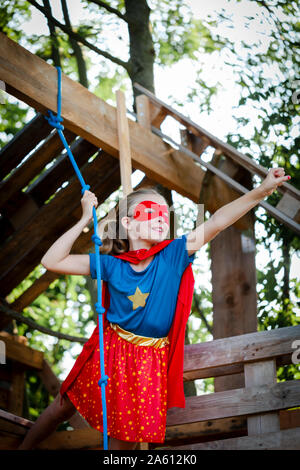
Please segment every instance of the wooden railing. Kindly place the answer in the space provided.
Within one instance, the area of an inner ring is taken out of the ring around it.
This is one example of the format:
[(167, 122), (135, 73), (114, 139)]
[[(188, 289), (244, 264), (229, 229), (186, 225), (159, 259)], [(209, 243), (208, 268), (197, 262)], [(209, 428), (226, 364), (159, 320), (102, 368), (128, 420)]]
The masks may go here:
[[(245, 380), (244, 388), (195, 396), (186, 398), (186, 408), (171, 408), (167, 415), (166, 439), (164, 445), (150, 444), (149, 448), (190, 449), (300, 449), (300, 380), (291, 380), (277, 383), (276, 368), (283, 365), (300, 362), (300, 349), (298, 341), (300, 340), (300, 325), (278, 329), (236, 336), (193, 345), (185, 346), (184, 377), (185, 381), (244, 372)], [(74, 431), (57, 431), (37, 447), (44, 449), (60, 449), (101, 448), (101, 436), (99, 432), (86, 426), (79, 414), (72, 418)], [(22, 437), (32, 425), (32, 422), (0, 409), (0, 448), (16, 448)], [(45, 361), (28, 350), (26, 356), (32, 368), (33, 358), (37, 357), (39, 362), (36, 367), (40, 376), (49, 392), (54, 395), (59, 391), (59, 382)], [(18, 359), (17, 349), (20, 345), (7, 346), (7, 353), (14, 359)]]
[[(202, 431), (197, 435), (203, 443), (193, 444), (193, 448), (247, 448), (253, 446), (259, 448), (300, 448), (300, 380), (293, 380), (282, 382), (277, 382), (276, 370), (278, 366), (292, 363), (292, 357), (300, 363), (300, 347), (298, 354), (296, 348), (297, 342), (300, 338), (300, 325), (267, 331), (247, 334), (194, 345), (185, 346), (184, 380), (192, 380), (244, 372), (245, 382), (245, 388), (208, 394), (186, 398), (186, 407), (170, 409), (167, 416), (167, 437), (166, 442), (171, 441), (176, 431), (178, 437), (187, 437), (190, 425), (194, 443), (197, 438), (195, 428), (202, 422)], [(207, 428), (207, 422), (211, 423), (210, 436), (218, 435), (216, 421), (224, 420), (221, 432), (222, 440), (204, 443), (203, 440), (208, 437)], [(287, 413), (281, 412), (299, 406), (299, 410), (293, 410), (295, 429), (283, 430), (284, 422), (289, 419)], [(233, 430), (233, 418), (238, 419), (242, 437), (228, 438)], [(190, 444), (176, 448), (191, 448)]]

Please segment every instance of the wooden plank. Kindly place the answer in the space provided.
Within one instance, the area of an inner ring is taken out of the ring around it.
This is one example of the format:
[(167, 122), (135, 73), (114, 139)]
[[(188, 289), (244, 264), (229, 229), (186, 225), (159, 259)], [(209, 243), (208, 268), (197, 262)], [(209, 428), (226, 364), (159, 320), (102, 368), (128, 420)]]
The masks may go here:
[(193, 397), (186, 397), (186, 409), (170, 409), (167, 414), (167, 425), (176, 425), (208, 420), (224, 418), (228, 417), (250, 415), (300, 406), (300, 380), (292, 380), (294, 381), (281, 382), (273, 385), (258, 387), (252, 387), (241, 389), (231, 390)]
[(12, 434), (18, 436), (24, 436), (27, 432), (27, 428), (24, 427), (10, 422), (0, 418), (0, 432)]
[[(0, 258), (3, 263), (0, 278), (3, 279), (1, 289), (2, 295), (5, 296), (4, 292), (11, 286), (10, 282), (15, 282), (13, 279), (14, 275), (13, 272), (15, 267), (17, 268), (21, 260), (33, 251), (40, 243), (43, 238), (48, 238), (51, 225), (63, 233), (66, 229), (68, 218), (76, 208), (80, 208), (81, 188), (79, 181), (74, 177), (67, 187), (57, 193), (50, 203), (42, 207), (35, 216), (28, 221), (21, 230), (16, 233), (3, 247), (0, 254)], [(92, 188), (107, 180), (114, 172), (116, 168), (106, 168), (102, 160), (99, 155), (93, 162), (85, 167), (82, 172), (85, 180), (90, 182)], [(72, 217), (71, 218), (71, 223), (75, 223)], [(22, 247), (21, 250), (16, 247)]]
[(21, 191), (20, 191), (16, 198), (18, 201), (16, 204), (13, 197), (2, 210), (2, 213), (7, 219), (8, 217), (10, 222), (14, 228), (14, 231), (22, 230), (22, 228), (31, 217), (37, 212), (39, 208), (35, 201), (31, 197), (31, 196)]
[[(32, 183), (28, 189), (28, 193), (37, 201), (40, 206), (51, 197), (64, 182), (69, 181), (74, 177), (74, 170), (68, 157), (65, 153), (58, 156), (55, 163), (45, 171)], [(80, 138), (73, 142), (70, 146), (71, 150), (79, 168), (82, 169), (83, 166), (88, 165), (88, 160), (99, 150), (94, 145)], [(101, 156), (101, 150), (98, 155)]]
[[(182, 145), (194, 152), (196, 154), (200, 156), (205, 150), (209, 145), (209, 143), (208, 139), (204, 138), (202, 138), (193, 134), (186, 129), (181, 129), (180, 131), (181, 141)], [(230, 174), (231, 178), (232, 177), (234, 176)]]
[(257, 436), (248, 436), (204, 443), (192, 444), (191, 445), (179, 446), (168, 449), (176, 451), (187, 450), (300, 450), (300, 428), (291, 429), (277, 432), (268, 433)]
[(84, 429), (79, 429), (71, 431), (59, 431), (55, 432), (39, 444), (36, 448), (46, 450), (46, 449), (53, 450), (64, 450), (98, 448), (103, 445), (102, 434), (98, 431), (92, 428), (88, 428)]
[(130, 143), (128, 120), (126, 114), (126, 102), (124, 93), (120, 90), (117, 90), (116, 95), (117, 109), (116, 107), (117, 117), (118, 138), (119, 150), (120, 167), (121, 177), (121, 182), (123, 190), (123, 196), (127, 196), (128, 194), (132, 192), (131, 176), (132, 172), (131, 158)]
[[(28, 153), (35, 148), (38, 143), (48, 136), (52, 129), (42, 114), (38, 114), (19, 131), (9, 143), (4, 146), (0, 153), (0, 180), (2, 179), (15, 168)], [(1, 47), (2, 45), (2, 39), (1, 41)]]
[[(209, 440), (221, 438), (223, 436), (232, 437), (237, 434), (241, 435), (247, 435), (247, 420), (243, 417), (233, 417), (229, 418), (226, 418), (193, 423), (184, 424), (176, 426), (166, 426), (166, 434), (165, 443), (173, 442), (177, 441), (177, 444), (184, 440), (196, 441), (196, 439), (205, 441), (205, 440)], [(164, 446), (161, 443), (159, 447)]]
[(159, 107), (159, 108), (153, 105), (154, 104), (150, 102), (149, 104), (150, 110), (150, 116), (151, 124), (156, 127), (159, 128), (167, 116), (168, 115), (165, 110), (161, 107)]
[[(223, 142), (219, 139), (192, 121), (170, 106), (163, 102), (147, 89), (136, 83), (134, 83), (134, 87), (142, 93), (144, 93), (151, 101), (153, 103), (167, 114), (171, 116), (186, 127), (188, 130), (197, 135), (208, 140), (211, 146), (222, 151), (223, 154), (231, 158), (240, 165), (247, 169), (247, 170), (264, 178), (267, 174), (268, 170), (255, 162), (254, 160), (238, 151), (232, 146)], [(287, 192), (300, 201), (300, 191), (293, 186), (286, 183), (284, 183), (278, 190), (284, 193)]]
[(6, 356), (10, 359), (16, 361), (25, 366), (33, 369), (40, 370), (42, 369), (43, 357), (43, 353), (39, 351), (29, 347), (13, 339), (13, 335), (8, 336), (0, 331), (0, 340), (5, 342), (6, 348)]
[[(35, 248), (33, 245), (32, 249), (22, 260), (9, 274), (1, 285), (3, 297), (7, 294), (25, 278), (40, 262), (43, 255), (54, 241), (65, 231), (77, 222), (81, 215), (81, 208), (77, 207), (70, 215), (66, 214), (64, 224), (60, 229), (56, 225), (56, 221), (52, 220), (48, 221), (49, 233), (40, 242)], [(98, 170), (98, 177), (93, 188), (100, 204), (115, 190), (120, 187), (120, 175), (118, 161), (106, 154), (102, 153), (102, 170)], [(22, 311), (21, 305), (26, 301), (30, 303), (42, 292), (48, 287), (44, 284), (47, 280), (43, 279), (41, 281), (42, 285), (33, 286), (28, 295), (24, 292), (25, 298), (20, 297), (20, 306), (17, 298), (18, 311)], [(74, 252), (85, 253), (92, 247), (91, 232), (83, 233), (74, 244)], [(0, 329), (2, 329), (11, 322), (11, 318), (4, 314), (0, 316)], [(48, 285), (49, 285), (52, 279), (48, 279)]]
[[(56, 94), (57, 70), (35, 55), (26, 50), (3, 34), (1, 34), (0, 69), (0, 78), (6, 83), (7, 91), (44, 113), (49, 109), (56, 110)], [(106, 103), (83, 87), (63, 74), (62, 79), (62, 115), (65, 127), (106, 151), (118, 159), (119, 152), (116, 116), (115, 108)], [(184, 155), (180, 155), (185, 172), (188, 177), (188, 185), (170, 155), (164, 155), (169, 146), (151, 132), (147, 132), (138, 123), (128, 120), (131, 148), (132, 166), (143, 171), (152, 179), (171, 189), (175, 190), (194, 201), (198, 201), (199, 189), (204, 173), (193, 161)]]
[[(262, 386), (277, 383), (277, 379), (276, 360), (269, 360), (267, 361), (261, 361), (257, 363), (245, 364), (245, 387), (258, 386)], [(257, 435), (262, 433), (279, 431), (280, 429), (279, 412), (275, 412), (273, 413), (269, 413), (258, 416), (251, 416), (247, 418), (248, 435)]]
[(137, 117), (138, 121), (141, 126), (151, 131), (151, 124), (150, 113), (149, 98), (144, 95), (139, 95), (136, 97), (136, 101)]
[(207, 377), (207, 371), (211, 369), (211, 377), (214, 377), (214, 370), (219, 367), (267, 359), (280, 357), (286, 355), (291, 355), (294, 351), (292, 344), (294, 340), (299, 339), (300, 335), (300, 325), (287, 327), (235, 336), (192, 345), (185, 346), (184, 365), (184, 370), (189, 379), (202, 378), (202, 371), (204, 371), (204, 377)]
[(16, 425), (23, 427), (27, 429), (31, 428), (34, 423), (34, 422), (31, 421), (27, 419), (13, 414), (4, 410), (0, 409), (0, 419), (8, 422), (13, 423)]
[(288, 429), (298, 427), (300, 428), (300, 408), (298, 409), (286, 410), (282, 410), (279, 412), (280, 418), (280, 429)]
[[(63, 145), (57, 133), (48, 136), (44, 142), (24, 163), (14, 170), (9, 178), (0, 183), (0, 207), (3, 207), (8, 200), (17, 192), (29, 184), (29, 183), (39, 172), (43, 170), (47, 163), (48, 163), (62, 151)], [(64, 134), (68, 142), (69, 142), (75, 138), (74, 134), (68, 131)]]
[(60, 274), (50, 271), (46, 271), (40, 278), (36, 279), (32, 285), (28, 289), (24, 291), (22, 295), (17, 298), (10, 306), (14, 311), (21, 312), (29, 305), (42, 293), (48, 288), (50, 284), (56, 280), (60, 275)]

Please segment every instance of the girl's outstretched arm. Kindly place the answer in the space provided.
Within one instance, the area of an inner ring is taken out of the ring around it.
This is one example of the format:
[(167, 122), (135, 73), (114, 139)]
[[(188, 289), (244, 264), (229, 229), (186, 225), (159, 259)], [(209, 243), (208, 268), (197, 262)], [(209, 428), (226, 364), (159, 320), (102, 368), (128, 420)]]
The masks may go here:
[(281, 167), (270, 169), (266, 177), (261, 184), (261, 185), (217, 210), (208, 220), (189, 233), (187, 237), (187, 248), (189, 256), (197, 251), (212, 239), (219, 233), (234, 223), (255, 206), (263, 199), (270, 194), (291, 177), (285, 174), (284, 169)]
[(81, 200), (82, 210), (82, 216), (80, 220), (59, 238), (55, 242), (48, 250), (42, 258), (41, 263), (47, 270), (57, 272), (57, 273), (79, 275), (90, 275), (89, 255), (83, 254), (69, 254), (75, 241), (79, 237), (83, 230), (89, 223), (92, 218), (92, 210), (93, 206), (97, 207), (98, 203), (96, 196), (89, 191), (86, 190)]

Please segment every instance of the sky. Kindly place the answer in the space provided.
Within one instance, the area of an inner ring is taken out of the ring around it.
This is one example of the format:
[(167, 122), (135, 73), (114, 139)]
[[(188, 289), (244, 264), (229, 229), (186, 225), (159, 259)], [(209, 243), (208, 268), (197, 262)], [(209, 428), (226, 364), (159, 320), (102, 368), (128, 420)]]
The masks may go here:
[[(224, 139), (228, 132), (234, 131), (238, 128), (232, 114), (238, 115), (236, 109), (241, 92), (235, 82), (234, 70), (230, 65), (225, 63), (225, 58), (214, 53), (206, 57), (199, 55), (199, 62), (205, 61), (202, 77), (209, 86), (213, 86), (218, 82), (222, 84), (217, 96), (213, 97), (212, 104), (213, 111), (209, 114), (204, 112), (200, 113), (198, 104), (188, 103), (179, 111), (189, 117), (202, 127), (219, 138)], [(267, 36), (271, 26), (263, 15), (262, 10), (253, 1), (245, 0), (229, 3), (225, 0), (209, 0), (211, 1), (186, 0), (192, 9), (194, 17), (204, 19), (211, 15), (213, 16), (215, 11), (224, 8), (226, 15), (231, 15), (234, 22), (234, 28), (230, 29), (220, 24), (218, 28), (218, 33), (236, 42), (236, 49), (239, 50), (239, 40), (244, 39), (250, 45), (260, 40), (262, 52), (267, 46), (268, 42)], [(197, 66), (189, 60), (185, 59), (173, 66), (163, 68), (155, 65), (155, 88), (157, 96), (162, 100), (170, 104), (170, 96), (176, 97), (177, 101), (184, 101), (187, 89), (195, 83)], [(210, 263), (203, 247), (197, 254), (194, 264), (200, 267), (202, 274), (196, 278), (195, 288), (200, 289), (204, 287), (211, 289), (211, 280)], [(127, 60), (127, 48), (126, 41), (119, 40), (118, 36), (128, 37), (125, 25), (123, 30), (115, 32), (108, 38), (112, 53), (116, 52), (122, 59)], [(34, 10), (31, 21), (23, 25), (24, 31), (29, 33), (48, 34), (47, 26), (41, 14)], [(72, 23), (76, 24), (84, 19), (87, 15), (79, 0), (69, 0), (68, 4)], [(256, 258), (257, 269), (262, 269), (268, 261), (269, 253), (261, 247)], [(251, 120), (249, 127), (245, 127), (240, 131), (246, 136), (251, 132), (251, 128), (257, 121), (255, 109), (247, 108), (247, 115)], [(294, 254), (291, 265), (291, 278), (299, 277), (300, 269), (300, 259)], [(162, 130), (178, 140), (178, 126), (168, 123)], [(62, 19), (59, 0), (51, 0), (54, 16), (58, 19)], [(194, 203), (172, 191), (174, 200), (184, 202), (187, 206), (195, 208)], [(272, 254), (275, 266), (278, 262), (278, 251), (275, 243), (272, 243)], [(143, 172), (136, 172), (132, 179), (133, 188), (143, 176)], [(132, 99), (131, 90), (126, 93), (127, 105), (130, 109)], [(251, 22), (251, 29), (245, 19), (246, 15), (256, 18), (255, 23)], [(270, 76), (279, 71), (266, 68), (265, 73)], [(261, 235), (262, 227), (256, 223), (256, 234)], [(230, 54), (227, 58), (227, 62), (232, 59)], [(92, 60), (97, 57), (91, 54)], [(98, 72), (95, 68), (95, 78)], [(266, 212), (260, 208), (261, 213)], [(209, 156), (203, 158), (208, 160)]]

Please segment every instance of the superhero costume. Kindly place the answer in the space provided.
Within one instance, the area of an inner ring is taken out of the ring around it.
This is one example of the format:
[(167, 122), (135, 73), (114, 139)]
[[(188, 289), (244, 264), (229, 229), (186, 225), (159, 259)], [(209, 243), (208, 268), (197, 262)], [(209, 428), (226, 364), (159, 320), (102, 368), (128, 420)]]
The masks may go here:
[[(177, 407), (185, 408), (185, 400), (183, 388), (183, 371), (184, 349), (185, 329), (191, 307), (194, 287), (194, 278), (191, 264), (189, 264), (182, 275), (178, 292), (175, 312), (172, 324), (168, 334), (170, 345), (168, 361), (168, 381), (167, 408)], [(60, 390), (61, 396), (66, 392), (79, 374), (85, 363), (98, 345), (98, 324), (92, 335), (83, 348), (66, 380), (63, 383)], [(170, 244), (174, 240), (164, 240), (151, 247), (149, 250), (144, 249), (131, 251), (118, 255), (113, 256), (137, 265), (142, 260), (154, 255)], [(110, 296), (107, 283), (103, 280), (102, 293), (102, 304), (106, 310), (103, 317), (104, 322), (103, 327), (105, 328), (108, 322), (106, 316), (110, 303)]]

